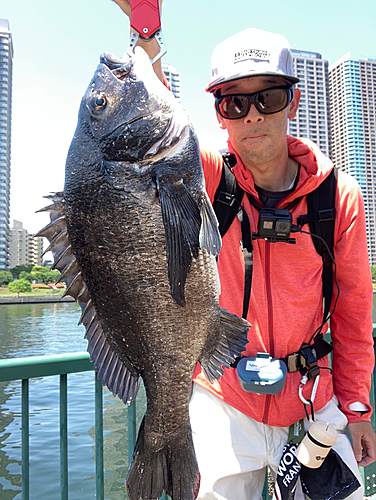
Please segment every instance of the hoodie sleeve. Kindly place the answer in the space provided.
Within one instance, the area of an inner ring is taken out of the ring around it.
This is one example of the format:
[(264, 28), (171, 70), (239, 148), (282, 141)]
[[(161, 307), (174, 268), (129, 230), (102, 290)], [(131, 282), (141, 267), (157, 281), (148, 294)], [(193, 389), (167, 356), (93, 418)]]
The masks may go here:
[(210, 201), (213, 203), (215, 194), (221, 179), (222, 172), (223, 166), (223, 162), (222, 155), (218, 152), (216, 152), (204, 149), (200, 149), (202, 165), (204, 173), (206, 188)]
[[(365, 420), (370, 420), (372, 408), (369, 403), (369, 394), (371, 387), (371, 378), (374, 366), (374, 358), (372, 312), (373, 289), (368, 255), (364, 203), (360, 187), (354, 178), (342, 172), (338, 172), (338, 188), (336, 204), (336, 221), (334, 254), (336, 262), (338, 283), (340, 291), (336, 310), (330, 321), (331, 332), (334, 349), (333, 358), (333, 376), (334, 390), (343, 411), (350, 422)], [(349, 405), (358, 402), (363, 403), (367, 408), (367, 412), (363, 415), (350, 409)], [(334, 284), (334, 302), (338, 294)]]

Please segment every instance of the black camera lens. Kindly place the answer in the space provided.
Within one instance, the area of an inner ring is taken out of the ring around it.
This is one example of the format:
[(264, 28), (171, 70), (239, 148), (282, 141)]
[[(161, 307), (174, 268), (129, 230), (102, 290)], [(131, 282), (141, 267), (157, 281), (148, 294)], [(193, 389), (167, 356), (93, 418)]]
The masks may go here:
[(280, 221), (276, 221), (275, 227), (275, 231), (278, 233), (282, 233), (288, 235), (290, 234), (291, 230), (291, 222), (289, 221), (284, 221), (278, 220)]

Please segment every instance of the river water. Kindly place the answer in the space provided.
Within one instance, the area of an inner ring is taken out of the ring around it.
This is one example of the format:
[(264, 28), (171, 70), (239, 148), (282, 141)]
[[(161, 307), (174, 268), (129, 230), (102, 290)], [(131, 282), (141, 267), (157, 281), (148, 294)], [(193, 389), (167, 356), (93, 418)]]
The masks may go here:
[[(84, 326), (77, 326), (81, 313), (77, 303), (53, 303), (44, 304), (0, 305), (0, 358), (4, 358), (86, 351), (87, 342), (84, 338)], [(48, 377), (30, 380), (30, 500), (56, 500), (60, 499), (59, 442), (59, 377)], [(95, 498), (94, 411), (94, 371), (68, 375), (68, 434), (69, 500), (91, 500)], [(0, 500), (21, 500), (21, 381), (0, 383)], [(128, 466), (127, 410), (122, 402), (104, 388), (104, 454), (105, 476), (105, 498), (109, 500), (123, 500), (127, 498), (124, 482)], [(145, 411), (146, 402), (144, 393), (141, 389), (137, 399), (138, 421)]]
[[(0, 358), (7, 358), (85, 351), (87, 342), (84, 338), (84, 326), (77, 326), (80, 315), (80, 307), (74, 303), (0, 305)], [(59, 500), (59, 377), (47, 377), (30, 380), (30, 500)], [(68, 449), (69, 471), (69, 500), (91, 500), (95, 498), (94, 407), (94, 372), (68, 375)], [(21, 500), (21, 381), (0, 383), (0, 500)], [(127, 498), (124, 482), (128, 465), (127, 410), (121, 401), (104, 389), (104, 440), (105, 500), (123, 500)], [(137, 400), (138, 421), (145, 411), (146, 404), (144, 391), (140, 390)], [(374, 295), (373, 320), (376, 324), (376, 295)]]

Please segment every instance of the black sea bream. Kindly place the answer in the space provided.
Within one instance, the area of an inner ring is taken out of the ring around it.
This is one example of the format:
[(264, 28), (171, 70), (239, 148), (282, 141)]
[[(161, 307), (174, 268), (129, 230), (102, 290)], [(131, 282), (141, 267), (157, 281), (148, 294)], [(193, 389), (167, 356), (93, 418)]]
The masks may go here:
[(123, 59), (104, 54), (82, 100), (77, 127), (67, 158), (64, 192), (52, 195), (53, 205), (46, 208), (51, 213), (51, 223), (38, 234), (49, 239), (55, 262), (53, 266), (61, 271), (69, 294), (79, 302), (83, 312), (81, 321), (85, 325), (89, 351), (100, 381), (127, 404), (136, 397), (141, 376), (147, 393), (147, 409), (126, 481), (131, 500), (158, 500), (164, 491), (175, 500), (192, 500), (198, 495), (199, 473), (193, 445), (188, 411), (193, 371), (199, 360), (209, 380), (219, 379), (224, 369), (244, 350), (249, 323), (220, 309), (218, 301), (219, 289), (215, 258), (219, 254), (221, 242), (216, 219), (205, 190), (197, 140), (185, 112), (174, 97), (155, 75), (146, 53), (138, 48), (134, 57)]

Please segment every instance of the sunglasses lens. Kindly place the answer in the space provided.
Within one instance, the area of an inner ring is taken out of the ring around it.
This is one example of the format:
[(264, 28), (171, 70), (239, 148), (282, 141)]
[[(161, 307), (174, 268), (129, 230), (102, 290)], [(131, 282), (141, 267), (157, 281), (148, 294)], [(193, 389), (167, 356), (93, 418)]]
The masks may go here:
[(248, 96), (237, 95), (235, 96), (226, 96), (218, 101), (218, 110), (222, 117), (229, 119), (234, 119), (241, 118), (247, 115), (249, 110), (250, 104)]
[(261, 92), (255, 96), (255, 101), (256, 107), (258, 111), (264, 114), (272, 114), (278, 112), (282, 110), (288, 105), (289, 101), (289, 95), (287, 90), (283, 89), (272, 89)]
[(273, 114), (283, 110), (290, 103), (290, 93), (288, 88), (272, 88), (255, 94), (235, 95), (231, 95), (219, 97), (216, 101), (217, 110), (222, 117), (226, 119), (239, 119), (245, 117), (249, 112), (251, 104), (254, 104), (259, 113), (266, 114)]

